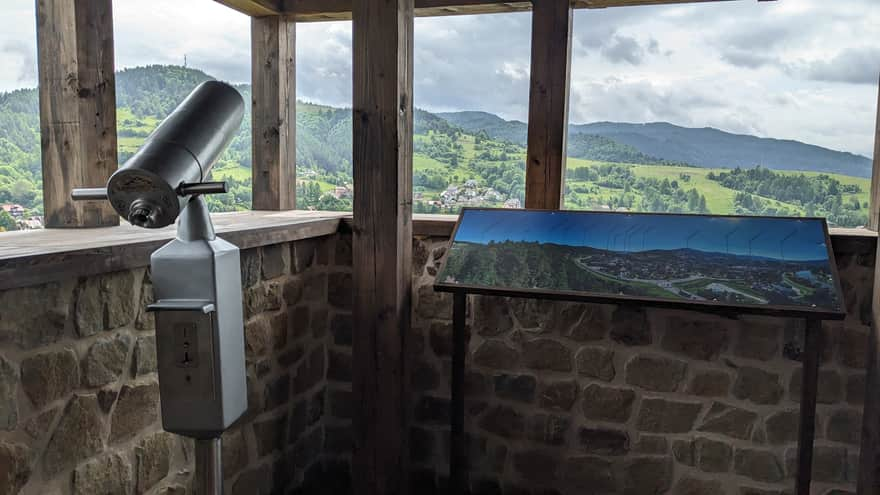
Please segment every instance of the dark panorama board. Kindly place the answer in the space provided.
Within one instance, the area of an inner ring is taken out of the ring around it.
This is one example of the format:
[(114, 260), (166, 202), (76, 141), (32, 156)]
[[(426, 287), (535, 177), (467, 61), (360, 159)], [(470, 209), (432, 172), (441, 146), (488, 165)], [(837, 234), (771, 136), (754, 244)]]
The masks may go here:
[(461, 211), (446, 258), (435, 282), (435, 289), (444, 292), (462, 292), (581, 301), (642, 303), (648, 305), (708, 311), (751, 313), (841, 319), (845, 314), (842, 293), (825, 220), (818, 218), (758, 217), (638, 213), (465, 208)]

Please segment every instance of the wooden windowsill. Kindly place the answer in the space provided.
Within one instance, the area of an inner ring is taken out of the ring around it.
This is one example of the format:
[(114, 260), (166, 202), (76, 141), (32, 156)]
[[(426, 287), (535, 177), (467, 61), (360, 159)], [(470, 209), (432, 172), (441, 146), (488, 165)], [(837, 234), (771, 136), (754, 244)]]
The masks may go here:
[[(174, 226), (153, 230), (146, 230), (125, 224), (115, 227), (88, 229), (51, 229), (0, 234), (0, 290), (36, 285), (71, 277), (84, 276), (147, 266), (151, 252), (175, 236)], [(218, 236), (244, 249), (335, 234), (343, 226), (350, 228), (352, 221), (351, 213), (340, 212), (283, 211), (247, 211), (212, 215)], [(835, 252), (864, 253), (875, 249), (877, 233), (864, 229), (831, 229)], [(456, 215), (416, 214), (413, 219), (413, 235), (421, 237), (450, 237), (457, 219)]]

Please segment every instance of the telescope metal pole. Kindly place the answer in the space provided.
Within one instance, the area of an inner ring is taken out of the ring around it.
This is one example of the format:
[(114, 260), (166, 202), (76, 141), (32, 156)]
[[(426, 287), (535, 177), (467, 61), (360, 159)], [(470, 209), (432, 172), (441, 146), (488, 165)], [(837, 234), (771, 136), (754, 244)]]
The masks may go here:
[(222, 495), (222, 485), (223, 477), (222, 472), (221, 449), (221, 437), (207, 439), (195, 439), (195, 495)]

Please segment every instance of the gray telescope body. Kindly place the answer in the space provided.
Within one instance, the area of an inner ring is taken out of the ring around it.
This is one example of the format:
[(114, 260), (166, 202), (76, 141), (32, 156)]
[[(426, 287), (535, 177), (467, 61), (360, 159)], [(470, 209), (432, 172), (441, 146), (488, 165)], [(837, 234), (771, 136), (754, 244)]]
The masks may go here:
[(156, 346), (163, 428), (168, 431), (196, 439), (196, 494), (222, 494), (222, 474), (220, 458), (220, 435), (247, 410), (247, 396), (239, 249), (216, 236), (205, 202), (201, 195), (225, 191), (225, 184), (204, 182), (217, 159), (239, 128), (243, 116), (244, 102), (238, 92), (227, 84), (211, 81), (200, 85), (158, 126), (141, 147), (108, 181), (106, 188), (73, 190), (74, 200), (109, 199), (115, 210), (133, 224), (147, 228), (161, 228), (179, 219), (176, 237), (151, 255), (151, 276), (155, 301), (146, 308), (156, 315)]
[[(238, 92), (227, 84), (215, 81), (208, 81), (198, 86), (152, 133), (137, 152), (109, 178), (105, 195), (117, 213), (132, 224), (147, 228), (160, 228), (172, 224), (189, 201), (193, 193), (226, 192), (215, 185), (215, 189), (204, 185), (202, 191), (192, 191), (193, 187), (204, 182), (219, 156), (237, 132), (244, 114), (244, 101)], [(74, 193), (75, 199), (101, 199), (101, 190), (81, 190)]]

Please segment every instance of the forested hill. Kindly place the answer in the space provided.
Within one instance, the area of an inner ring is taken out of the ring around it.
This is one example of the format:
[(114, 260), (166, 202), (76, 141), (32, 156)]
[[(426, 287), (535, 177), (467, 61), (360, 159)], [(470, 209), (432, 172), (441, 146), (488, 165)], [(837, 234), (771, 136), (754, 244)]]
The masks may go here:
[[(580, 140), (601, 138), (657, 160), (675, 163), (686, 163), (705, 168), (750, 168), (758, 165), (775, 170), (796, 170), (835, 173), (859, 177), (870, 177), (872, 164), (869, 158), (851, 153), (836, 151), (792, 140), (781, 140), (729, 133), (713, 128), (686, 128), (667, 123), (630, 124), (626, 123), (600, 122), (569, 126), (569, 156), (579, 156), (573, 150)], [(448, 121), (470, 132), (485, 131), (489, 137), (526, 145), (527, 124), (515, 120), (507, 121), (491, 113), (469, 111), (437, 114)], [(650, 163), (642, 160), (629, 163)]]

